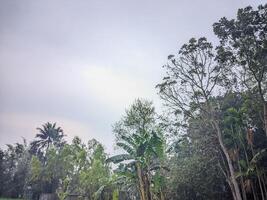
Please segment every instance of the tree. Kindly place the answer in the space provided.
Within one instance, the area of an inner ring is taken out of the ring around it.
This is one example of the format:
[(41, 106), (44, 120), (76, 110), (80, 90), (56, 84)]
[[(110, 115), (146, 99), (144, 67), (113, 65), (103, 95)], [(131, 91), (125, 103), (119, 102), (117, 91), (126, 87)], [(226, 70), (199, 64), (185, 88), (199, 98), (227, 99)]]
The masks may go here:
[(79, 137), (74, 137), (71, 144), (65, 144), (59, 155), (60, 161), (57, 165), (63, 167), (59, 170), (64, 173), (60, 176), (59, 181), (57, 192), (63, 200), (68, 194), (77, 194), (88, 197), (90, 199), (98, 199), (97, 193), (102, 199), (106, 199), (112, 195), (112, 191), (110, 191), (109, 180), (110, 182), (110, 166), (105, 162), (107, 157), (103, 145), (94, 139), (88, 141), (87, 145), (83, 143)]
[(0, 175), (1, 180), (0, 189), (1, 193), (0, 195), (6, 197), (11, 197), (16, 198), (23, 197), (24, 193), (24, 190), (29, 171), (30, 155), (28, 152), (28, 148), (25, 138), (23, 142), (24, 143), (17, 143), (14, 145), (8, 144), (7, 146), (8, 148), (4, 151), (0, 151), (0, 163), (1, 170)]
[(151, 102), (143, 100), (137, 99), (126, 113), (122, 120), (115, 124), (113, 132), (114, 131), (117, 140), (116, 145), (124, 150), (127, 154), (122, 154), (111, 157), (106, 161), (112, 162), (116, 164), (125, 161), (130, 161), (126, 164), (121, 164), (118, 171), (122, 174), (127, 175), (132, 178), (136, 178), (138, 183), (139, 192), (141, 200), (148, 200), (152, 199), (151, 188), (152, 176), (151, 171), (153, 170), (162, 168), (162, 160), (164, 156), (164, 141), (160, 129), (157, 125), (155, 119), (155, 112)]
[(32, 154), (31, 163), (30, 174), (28, 178), (27, 187), (31, 187), (33, 194), (33, 198), (37, 199), (41, 193), (55, 193), (59, 184), (61, 178), (66, 175), (67, 166), (66, 162), (62, 162), (64, 157), (62, 155), (65, 144), (64, 137), (65, 136), (63, 130), (54, 123), (47, 122), (46, 124), (42, 125), (42, 128), (36, 128), (40, 132), (36, 134), (35, 140), (30, 143), (30, 153)]
[(46, 156), (45, 155), (48, 151), (50, 146), (52, 145), (57, 148), (62, 146), (63, 143), (64, 145), (63, 137), (65, 136), (62, 129), (60, 127), (56, 127), (56, 123), (52, 123), (48, 122), (46, 124), (42, 125), (42, 128), (38, 128), (36, 129), (40, 132), (36, 134), (36, 137), (38, 139), (32, 142), (31, 143), (31, 152), (35, 153), (42, 156)]
[(235, 78), (244, 88), (249, 90), (253, 95), (255, 100), (260, 102), (263, 108), (262, 116), (263, 120), (263, 127), (267, 137), (267, 70), (267, 4), (265, 5), (260, 5), (256, 11), (250, 6), (238, 10), (236, 19), (229, 20), (225, 17), (221, 18), (218, 22), (213, 25), (214, 32), (220, 40), (220, 44), (217, 48), (218, 55), (217, 60), (221, 63), (226, 65), (232, 74), (235, 74)]
[[(182, 137), (178, 140), (174, 141), (172, 145), (170, 146), (168, 164), (170, 171), (166, 173), (168, 190), (166, 199), (174, 200), (190, 200), (194, 199), (203, 200), (210, 200), (217, 199), (226, 200), (231, 199), (231, 193), (224, 177), (218, 166), (221, 159), (216, 151), (218, 148), (217, 143), (214, 143), (209, 135), (207, 128), (204, 126), (198, 126), (201, 121), (195, 121), (190, 123), (191, 127), (187, 134)], [(194, 126), (198, 127), (196, 130)]]
[[(104, 197), (105, 193), (104, 189), (108, 189), (107, 188), (110, 178), (110, 167), (106, 162), (107, 156), (105, 152), (104, 153), (104, 148), (100, 143), (95, 140), (92, 140), (88, 142), (88, 149), (91, 150), (90, 161), (90, 165), (85, 167), (81, 172), (80, 175), (80, 186), (83, 192), (91, 199), (99, 199), (99, 197), (103, 197), (100, 199), (109, 199)], [(110, 196), (113, 194), (111, 193), (107, 194), (105, 194)], [(99, 190), (99, 194), (97, 193)]]
[(223, 78), (223, 66), (218, 64), (215, 59), (214, 51), (211, 43), (208, 42), (206, 38), (200, 38), (197, 40), (193, 38), (188, 43), (182, 46), (179, 52), (179, 56), (176, 58), (173, 54), (168, 57), (170, 62), (165, 66), (167, 69), (167, 76), (163, 79), (163, 83), (157, 85), (160, 96), (174, 113), (181, 113), (185, 123), (189, 121), (187, 120), (198, 118), (200, 112), (203, 114), (202, 119), (211, 126), (219, 143), (221, 149), (226, 160), (228, 171), (229, 169), (229, 183), (234, 199), (238, 200), (242, 199), (238, 183), (235, 176), (235, 172), (233, 164), (223, 140), (221, 125), (221, 121), (219, 112), (220, 108), (216, 104), (213, 97), (224, 91), (220, 84)]

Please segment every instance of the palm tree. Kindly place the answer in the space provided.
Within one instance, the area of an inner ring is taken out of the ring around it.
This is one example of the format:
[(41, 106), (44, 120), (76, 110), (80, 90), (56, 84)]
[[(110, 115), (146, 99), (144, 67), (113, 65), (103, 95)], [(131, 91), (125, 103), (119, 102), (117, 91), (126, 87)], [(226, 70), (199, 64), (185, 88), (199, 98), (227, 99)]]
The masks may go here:
[(61, 127), (56, 127), (56, 123), (52, 123), (48, 122), (46, 124), (42, 125), (42, 128), (38, 128), (36, 129), (40, 132), (36, 134), (36, 136), (37, 140), (35, 140), (32, 142), (31, 143), (31, 152), (40, 155), (46, 154), (51, 145), (52, 145), (58, 148), (62, 146), (63, 143), (64, 145), (63, 137), (65, 136)]

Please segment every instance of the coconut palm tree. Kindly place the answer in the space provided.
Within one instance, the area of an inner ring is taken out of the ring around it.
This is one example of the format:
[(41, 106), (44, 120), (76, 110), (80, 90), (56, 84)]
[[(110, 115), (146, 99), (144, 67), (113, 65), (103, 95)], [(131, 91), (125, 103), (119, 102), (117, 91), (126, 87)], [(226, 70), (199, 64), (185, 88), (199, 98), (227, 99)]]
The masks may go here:
[(36, 154), (39, 155), (45, 155), (50, 147), (52, 145), (57, 148), (61, 147), (64, 143), (63, 138), (65, 136), (61, 127), (56, 127), (56, 123), (52, 123), (48, 122), (46, 124), (42, 125), (42, 128), (38, 128), (36, 129), (40, 132), (36, 134), (36, 140), (35, 140), (30, 144), (31, 148), (31, 152)]

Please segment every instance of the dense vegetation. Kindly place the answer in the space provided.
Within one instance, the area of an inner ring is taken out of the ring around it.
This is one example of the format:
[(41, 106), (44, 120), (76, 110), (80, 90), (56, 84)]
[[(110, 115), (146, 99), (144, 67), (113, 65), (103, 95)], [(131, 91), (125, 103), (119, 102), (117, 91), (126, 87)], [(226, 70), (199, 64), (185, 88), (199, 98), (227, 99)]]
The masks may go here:
[(113, 127), (113, 132), (116, 137), (116, 146), (121, 149), (122, 154), (109, 157), (105, 152), (103, 145), (93, 139), (85, 143), (75, 136), (70, 144), (66, 142), (63, 130), (54, 123), (45, 123), (38, 131), (34, 140), (27, 145), (26, 141), (12, 145), (7, 145), (7, 150), (0, 150), (0, 196), (12, 198), (26, 198), (37, 199), (41, 193), (56, 193), (60, 199), (64, 199), (71, 194), (78, 194), (81, 198), (96, 199), (121, 199), (162, 200), (166, 199), (187, 200), (229, 199), (238, 200), (267, 200), (267, 5), (260, 5), (255, 11), (251, 6), (238, 10), (236, 19), (229, 20), (223, 17), (213, 25), (214, 32), (219, 40), (219, 45), (215, 47), (204, 37), (197, 39), (193, 38), (181, 47), (177, 55), (170, 55), (165, 66), (166, 75), (156, 87), (164, 105), (162, 113), (156, 113), (151, 101), (138, 99), (128, 108), (123, 116)]

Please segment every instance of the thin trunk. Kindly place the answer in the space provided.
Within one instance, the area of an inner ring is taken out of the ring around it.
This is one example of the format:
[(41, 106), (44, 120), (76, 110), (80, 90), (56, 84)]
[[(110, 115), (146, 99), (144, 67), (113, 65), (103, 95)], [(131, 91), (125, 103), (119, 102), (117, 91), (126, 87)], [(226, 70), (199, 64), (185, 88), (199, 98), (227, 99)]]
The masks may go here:
[(260, 176), (258, 170), (258, 169), (256, 166), (257, 177), (260, 188), (262, 200), (265, 200), (265, 196), (262, 185)]
[(264, 172), (262, 179), (263, 183), (263, 187), (265, 192), (266, 200), (267, 198), (267, 194), (266, 181), (266, 177)]
[(149, 180), (148, 178), (148, 200), (152, 200), (153, 199), (152, 197), (151, 186), (150, 188), (151, 184)]
[(264, 109), (263, 107), (264, 111), (264, 125), (266, 137), (267, 135), (267, 102), (265, 101), (264, 101), (263, 105)]
[[(241, 183), (241, 188), (243, 200), (247, 200), (247, 198), (244, 182), (244, 177), (242, 176), (240, 177)], [(237, 163), (239, 172), (242, 173), (242, 170), (240, 164), (239, 160), (240, 162), (239, 154), (238, 152), (237, 156), (238, 154), (237, 159)], [(236, 143), (235, 145), (235, 149), (238, 149), (238, 147)]]
[(160, 200), (165, 200), (162, 190), (161, 188), (160, 191)]
[[(258, 199), (255, 193), (254, 184), (252, 179), (251, 182), (251, 186), (253, 197), (254, 200), (257, 200)], [(245, 149), (244, 144), (243, 147), (246, 160), (247, 166), (249, 166), (249, 161), (247, 153)]]
[[(261, 180), (261, 179), (257, 165), (256, 166), (256, 170), (257, 178), (261, 193), (262, 200), (265, 200), (265, 196), (262, 185)], [(253, 157), (255, 156), (254, 150), (252, 145), (250, 145)]]
[(230, 176), (229, 183), (231, 189), (232, 195), (234, 200), (242, 200), (237, 198), (239, 197), (237, 197), (234, 185), (232, 183), (231, 178)]
[(264, 195), (265, 193), (265, 197), (267, 200), (267, 191), (266, 186), (264, 181), (264, 177), (261, 178), (261, 179), (263, 187)]
[(252, 191), (254, 199), (254, 200), (258, 200), (255, 190), (253, 180), (251, 186), (252, 187)]
[(224, 171), (223, 167), (220, 165), (220, 164), (219, 162), (219, 166), (222, 172), (225, 177), (226, 181), (228, 184), (231, 190), (232, 194), (234, 200), (236, 200), (236, 195), (234, 190), (233, 185), (230, 180), (229, 171), (227, 169), (227, 166), (226, 166), (224, 160), (225, 162), (225, 159), (221, 153), (219, 154), (221, 155), (224, 165), (224, 166), (226, 169), (224, 169), (227, 171)]
[(141, 200), (147, 200), (146, 197), (145, 193), (143, 180), (142, 176), (142, 172), (141, 167), (139, 162), (136, 162), (137, 173), (138, 177), (139, 184), (140, 196)]
[[(247, 200), (246, 189), (245, 191), (244, 179), (242, 175), (241, 178), (241, 188), (242, 192), (243, 200)], [(241, 173), (240, 164), (239, 166), (239, 170)]]
[[(224, 154), (226, 158), (230, 174), (230, 181), (233, 185), (234, 192), (236, 197), (236, 200), (242, 200), (240, 189), (237, 181), (235, 177), (235, 174), (233, 164), (231, 159), (223, 142), (222, 135), (219, 125), (216, 121), (213, 121), (213, 124), (216, 130), (218, 138), (219, 143)], [(234, 194), (233, 195), (234, 197)]]
[(149, 178), (147, 174), (144, 174), (143, 176), (145, 192), (146, 198), (147, 200), (151, 200), (152, 199), (151, 195), (150, 186)]
[(233, 185), (230, 180), (229, 178), (227, 181), (230, 187), (232, 194), (234, 200), (237, 200), (236, 196)]

